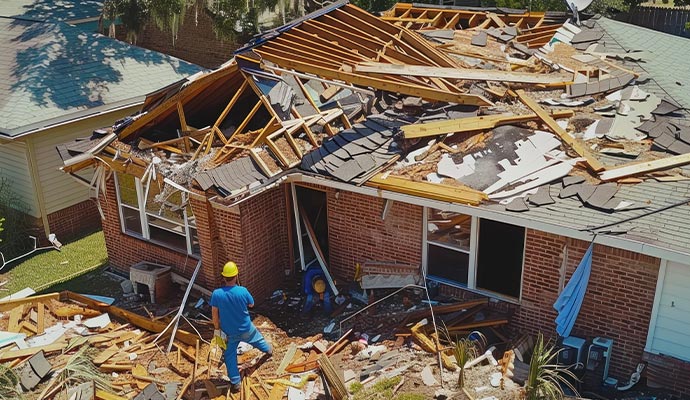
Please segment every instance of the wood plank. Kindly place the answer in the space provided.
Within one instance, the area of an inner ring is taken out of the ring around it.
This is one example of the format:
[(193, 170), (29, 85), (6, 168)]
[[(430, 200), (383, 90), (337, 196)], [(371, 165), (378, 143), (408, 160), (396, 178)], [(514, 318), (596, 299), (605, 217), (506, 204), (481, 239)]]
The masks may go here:
[(271, 390), (268, 400), (282, 400), (284, 395), (287, 388), (287, 386), (281, 383), (277, 383), (275, 384), (274, 384)]
[(45, 353), (49, 353), (63, 350), (65, 348), (66, 344), (64, 340), (60, 340), (57, 342), (49, 345), (33, 347), (25, 349), (16, 350), (12, 350), (6, 351), (0, 354), (0, 362), (11, 361), (15, 359), (31, 356), (42, 350)]
[(60, 300), (60, 293), (52, 293), (44, 295), (32, 296), (27, 298), (10, 300), (0, 302), (0, 312), (10, 311), (18, 305), (23, 304), (27, 304), (39, 302), (45, 303), (54, 300)]
[(564, 85), (572, 82), (571, 77), (566, 77), (556, 74), (541, 74), (493, 70), (468, 69), (460, 68), (439, 67), (412, 65), (400, 65), (369, 62), (355, 64), (355, 72), (401, 75), (409, 75), (423, 77), (432, 77), (465, 80), (473, 80), (537, 84)]
[[(405, 139), (419, 138), (451, 133), (469, 132), (494, 129), (496, 126), (531, 121), (541, 119), (537, 114), (515, 115), (502, 114), (498, 115), (490, 115), (446, 120), (421, 124), (413, 124), (401, 126)], [(549, 114), (554, 118), (562, 118), (574, 116), (573, 110), (560, 110)]]
[(314, 74), (327, 78), (344, 81), (348, 83), (367, 87), (371, 87), (396, 93), (397, 92), (407, 95), (421, 97), (425, 99), (481, 106), (488, 106), (493, 104), (489, 100), (481, 96), (477, 95), (461, 93), (454, 93), (438, 89), (411, 84), (390, 81), (390, 80), (361, 75), (336, 69), (325, 68), (313, 65), (309, 63), (295, 60), (265, 50), (263, 46), (254, 50), (267, 60), (287, 68), (293, 68), (301, 72)]
[(516, 91), (517, 94), (521, 101), (536, 113), (547, 126), (555, 133), (570, 147), (580, 156), (585, 158), (588, 166), (595, 172), (598, 172), (604, 170), (604, 165), (592, 155), (585, 145), (579, 142), (569, 134), (551, 117), (547, 111), (540, 106), (537, 102), (527, 95), (527, 93), (521, 89)]
[(25, 306), (25, 304), (19, 304), (10, 311), (9, 322), (7, 330), (10, 332), (18, 333), (20, 330), (20, 321), (22, 318)]
[(45, 328), (45, 304), (41, 302), (40, 301), (37, 305), (37, 332), (38, 334), (42, 334), (44, 332)]
[(669, 169), (690, 164), (690, 153), (678, 155), (641, 163), (630, 163), (619, 167), (607, 169), (598, 176), (603, 180), (608, 181), (633, 175), (637, 175), (651, 172), (663, 169)]
[(377, 174), (364, 184), (368, 186), (419, 197), (464, 204), (477, 205), (488, 198), (486, 194), (471, 188), (464, 186), (454, 186), (427, 182), (415, 181), (402, 177), (396, 176), (389, 176), (384, 179), (383, 174)]
[[(167, 324), (157, 321), (153, 321), (148, 318), (123, 309), (118, 307), (99, 302), (85, 296), (67, 291), (60, 293), (68, 300), (74, 300), (87, 305), (88, 307), (111, 315), (122, 319), (140, 328), (151, 332), (158, 333), (162, 331), (166, 328)], [(180, 341), (187, 344), (195, 344), (197, 336), (188, 332), (178, 329), (176, 333), (175, 338)]]

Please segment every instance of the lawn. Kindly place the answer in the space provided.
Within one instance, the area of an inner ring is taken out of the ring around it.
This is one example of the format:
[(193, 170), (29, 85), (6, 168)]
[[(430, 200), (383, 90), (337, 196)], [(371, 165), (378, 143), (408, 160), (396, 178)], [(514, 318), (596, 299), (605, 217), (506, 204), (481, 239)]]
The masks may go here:
[(0, 292), (0, 298), (28, 287), (40, 292), (76, 278), (95, 270), (107, 264), (108, 260), (103, 232), (99, 231), (63, 245), (60, 250), (44, 250), (5, 266), (0, 273), (0, 282), (7, 281)]

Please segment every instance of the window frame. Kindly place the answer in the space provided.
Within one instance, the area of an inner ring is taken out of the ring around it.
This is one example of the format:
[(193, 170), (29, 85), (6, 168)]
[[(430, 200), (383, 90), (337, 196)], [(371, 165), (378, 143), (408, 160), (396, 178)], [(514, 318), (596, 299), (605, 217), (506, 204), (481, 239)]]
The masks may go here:
[[(522, 300), (526, 251), (523, 251), (521, 263), (521, 271), (519, 297), (517, 298), (477, 287), (476, 280), (478, 264), (479, 238), (479, 233), (480, 217), (471, 214), (470, 239), (469, 250), (465, 250), (454, 246), (431, 240), (428, 239), (429, 209), (441, 210), (436, 208), (424, 206), (422, 222), (423, 227), (422, 232), (423, 236), (422, 249), (422, 268), (427, 279), (435, 282), (469, 291), (489, 297), (512, 303), (519, 304)], [(460, 282), (447, 279), (428, 274), (429, 262), (428, 258), (430, 245), (437, 246), (463, 253), (469, 254), (467, 284), (465, 285)], [(526, 250), (526, 244), (527, 236), (525, 231), (523, 246)]]
[[(189, 217), (187, 211), (187, 207), (183, 207), (183, 223), (174, 221), (164, 216), (157, 215), (146, 210), (146, 195), (148, 194), (139, 178), (133, 175), (137, 199), (137, 208), (121, 201), (119, 174), (115, 172), (114, 176), (120, 226), (122, 233), (178, 252), (184, 252), (188, 255), (197, 259), (201, 257), (201, 250), (199, 247), (199, 253), (194, 253), (192, 233), (192, 229), (197, 229), (197, 237), (196, 241), (198, 242), (198, 232), (195, 216)], [(161, 240), (152, 239), (150, 225), (157, 229), (164, 230), (184, 238), (185, 242), (185, 249), (171, 245)], [(138, 211), (141, 227), (141, 234), (127, 229), (123, 213), (123, 207)], [(173, 224), (182, 228), (182, 232), (177, 232), (171, 229), (155, 224), (149, 224), (149, 217), (159, 219), (168, 223)], [(181, 202), (189, 202), (189, 194), (181, 191)]]

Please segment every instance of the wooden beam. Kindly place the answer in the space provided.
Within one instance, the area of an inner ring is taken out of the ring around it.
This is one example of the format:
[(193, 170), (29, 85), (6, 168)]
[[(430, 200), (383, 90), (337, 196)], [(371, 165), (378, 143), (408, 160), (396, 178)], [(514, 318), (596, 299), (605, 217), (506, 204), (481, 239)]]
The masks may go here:
[(189, 129), (186, 123), (186, 119), (183, 106), (181, 102), (179, 100), (177, 103), (177, 109), (179, 117), (181, 129), (184, 131), (190, 130)]
[(407, 75), (465, 80), (472, 80), (504, 82), (538, 84), (559, 84), (564, 85), (572, 82), (572, 79), (558, 75), (550, 74), (538, 74), (519, 72), (492, 70), (468, 69), (425, 66), (411, 65), (399, 65), (369, 62), (364, 62), (355, 65), (355, 72), (360, 72), (382, 74)]
[(406, 178), (397, 176), (388, 176), (384, 178), (383, 174), (377, 174), (368, 181), (365, 185), (383, 190), (387, 190), (410, 195), (418, 197), (463, 204), (476, 205), (489, 198), (486, 194), (480, 191), (461, 185), (455, 186), (410, 180)]
[(409, 84), (394, 82), (384, 79), (360, 75), (354, 73), (333, 69), (323, 68), (306, 63), (283, 57), (278, 56), (273, 53), (265, 51), (260, 48), (255, 50), (259, 54), (267, 60), (275, 63), (284, 67), (293, 68), (301, 72), (310, 73), (332, 79), (342, 80), (352, 84), (368, 87), (372, 87), (394, 93), (398, 92), (404, 94), (412, 96), (421, 97), (425, 99), (481, 106), (488, 106), (493, 104), (490, 101), (482, 96), (470, 94), (453, 93), (432, 88)]
[[(455, 119), (439, 121), (421, 124), (414, 124), (406, 125), (401, 127), (405, 139), (410, 139), (452, 133), (469, 132), (485, 130), (489, 130), (501, 125), (531, 121), (541, 119), (537, 114), (515, 115), (499, 114)], [(571, 110), (562, 110), (549, 114), (554, 118), (559, 118), (572, 117), (575, 113)]]
[(690, 153), (687, 153), (646, 162), (625, 164), (625, 165), (613, 168), (607, 169), (599, 175), (602, 180), (608, 181), (634, 175), (639, 175), (663, 169), (668, 169), (682, 166), (690, 164)]
[(248, 85), (246, 78), (245, 79), (240, 87), (231, 99), (219, 116), (213, 125), (213, 127), (218, 127), (223, 120), (224, 120), (229, 112), (239, 99), (244, 92)]
[(544, 123), (546, 125), (555, 133), (570, 147), (580, 156), (585, 158), (588, 165), (594, 172), (598, 172), (604, 170), (604, 165), (592, 155), (585, 145), (579, 142), (564, 130), (537, 102), (527, 95), (526, 91), (519, 89), (516, 92), (521, 101), (536, 113)]

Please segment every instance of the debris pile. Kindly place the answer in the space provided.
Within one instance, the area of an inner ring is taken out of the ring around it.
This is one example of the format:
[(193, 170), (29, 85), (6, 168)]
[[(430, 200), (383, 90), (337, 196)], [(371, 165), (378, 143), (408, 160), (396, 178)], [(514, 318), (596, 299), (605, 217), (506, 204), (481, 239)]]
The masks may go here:
[[(368, 319), (348, 319), (352, 315), (370, 314), (376, 322), (391, 311), (382, 306), (378, 309), (353, 305), (340, 319), (354, 327), (329, 341), (320, 333), (309, 337), (289, 336), (266, 317), (258, 315), (253, 322), (275, 348), (273, 359), (260, 358), (260, 352), (244, 345), (238, 348), (238, 363), (243, 374), (240, 393), (231, 392), (220, 350), (203, 339), (210, 334), (208, 324), (198, 320), (187, 321), (193, 332), (203, 332), (200, 336), (179, 328), (167, 354), (165, 348), (170, 336), (166, 324), (172, 313), (157, 317), (147, 317), (71, 292), (56, 293), (0, 303), (0, 358), (15, 394), (34, 398), (119, 399), (241, 398), (245, 399), (318, 398), (327, 394), (335, 398), (348, 398), (351, 392), (375, 391), (394, 383), (393, 393), (418, 393), (419, 398), (428, 398), (429, 391), (458, 392), (455, 383), (459, 369), (452, 348), (455, 339), (474, 333), (481, 336), (481, 356), (465, 367), (471, 382), (484, 391), (502, 393), (520, 390), (516, 384), (497, 383), (501, 370), (495, 358), (502, 358), (494, 346), (485, 349), (487, 336), (494, 339), (500, 349), (506, 348), (507, 340), (498, 328), (509, 321), (506, 316), (489, 309), (487, 299), (441, 304), (434, 300), (434, 320), (428, 303), (419, 302), (413, 290), (402, 297), (408, 308), (394, 314), (397, 320), (390, 334), (370, 336), (353, 328), (375, 332), (375, 325), (367, 325)], [(488, 335), (479, 334), (476, 330), (484, 330)], [(436, 362), (441, 356), (442, 368)]]

